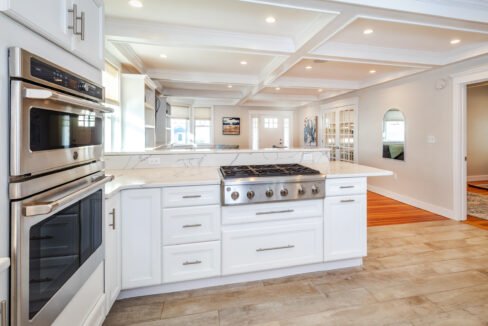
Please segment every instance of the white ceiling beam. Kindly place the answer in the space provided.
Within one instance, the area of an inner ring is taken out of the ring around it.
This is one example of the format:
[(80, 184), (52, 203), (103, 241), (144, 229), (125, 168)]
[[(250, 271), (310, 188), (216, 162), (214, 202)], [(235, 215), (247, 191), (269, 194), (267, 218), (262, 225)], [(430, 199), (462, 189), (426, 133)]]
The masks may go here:
[(269, 93), (260, 93), (255, 95), (254, 95), (251, 100), (266, 101), (291, 101), (295, 102), (298, 101), (302, 102), (305, 101), (309, 102), (312, 101), (317, 100), (320, 98), (318, 96), (310, 95), (287, 94)]
[(295, 46), (292, 38), (288, 37), (271, 35), (233, 32), (204, 28), (200, 28), (167, 24), (140, 20), (107, 17), (105, 24), (105, 34), (107, 39), (111, 41), (133, 43), (171, 47), (186, 47), (216, 49), (249, 53), (266, 54), (288, 54), (295, 51)]
[(254, 75), (227, 74), (223, 73), (190, 72), (184, 71), (150, 69), (146, 71), (150, 78), (160, 80), (168, 80), (178, 82), (200, 83), (207, 84), (229, 84), (250, 85), (254, 85), (258, 83), (258, 77)]
[(243, 95), (239, 92), (233, 91), (222, 91), (202, 90), (180, 89), (169, 88), (165, 88), (163, 92), (164, 96), (188, 97), (207, 98), (238, 99)]
[(114, 46), (119, 52), (126, 60), (128, 62), (141, 74), (146, 74), (146, 70), (143, 62), (136, 53), (130, 45), (125, 43), (113, 43)]
[(287, 77), (281, 77), (270, 84), (265, 85), (271, 87), (296, 88), (316, 88), (340, 90), (344, 89), (351, 90), (357, 89), (360, 87), (360, 83), (356, 81), (342, 80), (321, 79), (315, 78), (309, 78)]

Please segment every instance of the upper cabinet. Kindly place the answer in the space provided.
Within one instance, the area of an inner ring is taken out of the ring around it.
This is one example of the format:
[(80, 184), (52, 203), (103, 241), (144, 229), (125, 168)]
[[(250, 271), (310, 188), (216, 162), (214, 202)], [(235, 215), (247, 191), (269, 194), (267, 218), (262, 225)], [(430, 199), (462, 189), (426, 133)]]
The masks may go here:
[(55, 1), (45, 0), (39, 0), (35, 1), (29, 0), (0, 0), (0, 10), (12, 18), (53, 42), (66, 49), (97, 68), (103, 69), (103, 64), (104, 60), (103, 53), (103, 17), (104, 13), (102, 0), (59, 0)]

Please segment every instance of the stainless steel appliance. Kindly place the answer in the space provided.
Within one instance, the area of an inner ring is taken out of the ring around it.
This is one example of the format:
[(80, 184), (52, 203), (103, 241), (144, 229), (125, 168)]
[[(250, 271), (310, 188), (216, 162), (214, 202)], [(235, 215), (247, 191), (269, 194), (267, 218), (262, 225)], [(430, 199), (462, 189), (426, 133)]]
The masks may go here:
[(234, 166), (224, 166), (220, 167), (220, 173), (222, 178), (221, 189), (222, 201), (223, 205), (236, 205), (282, 201), (314, 199), (325, 197), (325, 176), (318, 171), (299, 164), (278, 164), (276, 165), (256, 165)]
[(11, 48), (9, 52), (11, 99), (11, 133), (9, 194), (11, 202), (11, 325), (48, 325), (52, 323), (104, 259), (103, 219), (104, 203), (104, 184), (114, 178), (104, 174), (104, 163), (100, 161), (103, 151), (103, 113), (112, 111), (103, 107), (104, 93), (101, 87), (71, 72), (19, 48)]

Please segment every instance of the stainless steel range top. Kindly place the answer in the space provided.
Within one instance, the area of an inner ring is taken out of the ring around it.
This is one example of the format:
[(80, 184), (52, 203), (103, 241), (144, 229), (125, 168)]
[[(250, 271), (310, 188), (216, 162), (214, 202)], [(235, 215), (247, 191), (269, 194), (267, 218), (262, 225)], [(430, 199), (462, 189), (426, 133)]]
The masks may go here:
[(320, 199), (325, 197), (325, 176), (318, 171), (299, 164), (278, 164), (274, 165), (256, 165), (234, 166), (224, 166), (220, 167), (220, 173), (222, 177), (222, 186), (221, 192), (223, 205), (236, 205), (271, 202), (295, 200)]

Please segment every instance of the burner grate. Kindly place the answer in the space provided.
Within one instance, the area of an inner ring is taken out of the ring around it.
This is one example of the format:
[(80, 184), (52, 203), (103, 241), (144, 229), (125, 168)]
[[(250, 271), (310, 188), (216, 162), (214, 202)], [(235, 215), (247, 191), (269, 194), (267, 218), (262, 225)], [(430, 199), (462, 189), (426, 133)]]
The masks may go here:
[(309, 168), (299, 164), (277, 164), (275, 165), (254, 165), (232, 166), (223, 166), (219, 168), (224, 178), (234, 178), (257, 177), (291, 176), (308, 175), (317, 175), (321, 173), (316, 170)]

